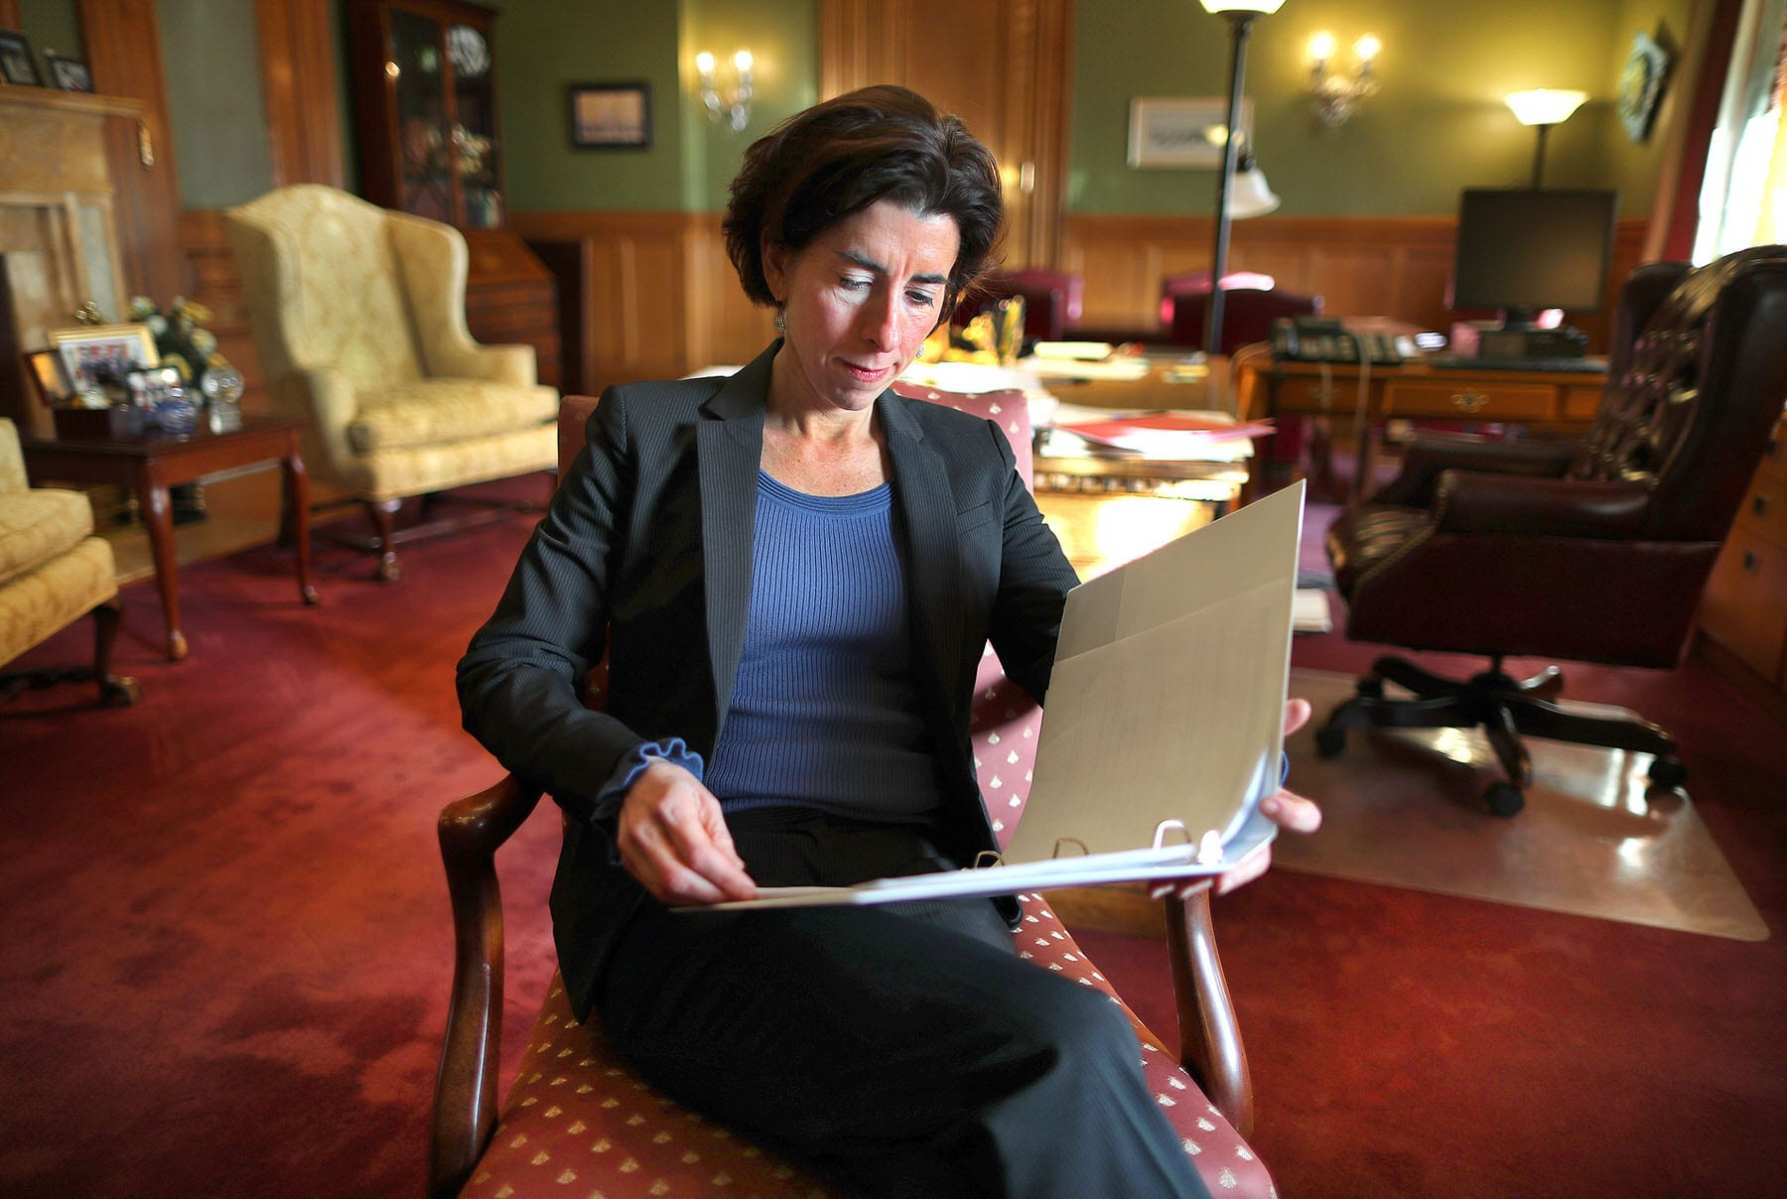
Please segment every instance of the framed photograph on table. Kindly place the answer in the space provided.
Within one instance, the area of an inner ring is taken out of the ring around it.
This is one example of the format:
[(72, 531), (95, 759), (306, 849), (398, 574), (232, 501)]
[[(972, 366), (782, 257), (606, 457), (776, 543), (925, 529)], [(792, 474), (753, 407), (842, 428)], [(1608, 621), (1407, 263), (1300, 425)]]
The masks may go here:
[(50, 345), (57, 351), (69, 383), (77, 392), (94, 387), (107, 378), (122, 380), (131, 370), (158, 365), (159, 359), (150, 330), (146, 324), (118, 324), (76, 327), (49, 332)]
[[(1131, 99), (1127, 163), (1131, 168), (1154, 169), (1221, 169), (1226, 138), (1227, 100), (1222, 97), (1140, 97)], [(1242, 136), (1251, 137), (1253, 114), (1252, 100), (1244, 100), (1241, 112)]]
[(647, 148), (651, 145), (650, 90), (648, 82), (572, 83), (567, 90), (570, 145), (576, 149), (614, 149)]
[(91, 93), (95, 91), (89, 67), (84, 61), (66, 57), (46, 49), (43, 56), (51, 84), (56, 88), (63, 91)]
[(22, 34), (9, 30), (0, 30), (0, 83), (17, 86), (43, 86), (37, 70), (29, 42)]
[(74, 393), (58, 352), (54, 350), (29, 351), (24, 355), (28, 369), (40, 401), (48, 408), (54, 408), (68, 403), (72, 400)]

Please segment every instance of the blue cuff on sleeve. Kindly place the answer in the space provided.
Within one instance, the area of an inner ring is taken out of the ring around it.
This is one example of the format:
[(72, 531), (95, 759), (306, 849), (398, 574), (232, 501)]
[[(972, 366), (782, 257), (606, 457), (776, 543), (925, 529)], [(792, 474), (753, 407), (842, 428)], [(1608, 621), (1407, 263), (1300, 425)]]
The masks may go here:
[(631, 786), (645, 769), (655, 761), (666, 761), (689, 770), (698, 780), (704, 777), (704, 762), (700, 755), (691, 751), (681, 737), (671, 737), (660, 741), (642, 742), (622, 758), (594, 801), (591, 817), (597, 820), (607, 819), (617, 812)]
[(1288, 780), (1290, 772), (1290, 761), (1287, 754), (1281, 752), (1281, 769), (1280, 774), (1279, 787), (1282, 788)]

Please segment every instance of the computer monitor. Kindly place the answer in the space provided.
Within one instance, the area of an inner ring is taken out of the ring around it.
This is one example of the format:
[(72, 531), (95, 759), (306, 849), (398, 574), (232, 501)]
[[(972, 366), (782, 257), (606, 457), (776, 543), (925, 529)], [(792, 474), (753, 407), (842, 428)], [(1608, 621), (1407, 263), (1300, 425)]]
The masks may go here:
[(1610, 190), (1570, 189), (1465, 189), (1461, 200), (1454, 282), (1454, 307), (1505, 309), (1510, 326), (1525, 322), (1540, 309), (1559, 308), (1578, 313), (1597, 311), (1602, 304), (1616, 213), (1617, 194)]

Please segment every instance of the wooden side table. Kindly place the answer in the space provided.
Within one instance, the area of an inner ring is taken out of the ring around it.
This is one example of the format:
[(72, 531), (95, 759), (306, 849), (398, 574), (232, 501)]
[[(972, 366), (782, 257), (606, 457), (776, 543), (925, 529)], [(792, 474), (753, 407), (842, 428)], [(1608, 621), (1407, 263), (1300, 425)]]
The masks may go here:
[(149, 538), (166, 628), (166, 653), (177, 662), (189, 653), (180, 620), (175, 549), (168, 488), (195, 481), (208, 474), (277, 459), (283, 472), (282, 527), (294, 544), (300, 599), (314, 606), (319, 600), (310, 578), (308, 477), (299, 450), (300, 423), (285, 419), (247, 418), (238, 432), (214, 433), (200, 430), (184, 437), (152, 436), (129, 441), (72, 440), (27, 437), (20, 439), (28, 473), (34, 482), (52, 481), (126, 486), (136, 492)]

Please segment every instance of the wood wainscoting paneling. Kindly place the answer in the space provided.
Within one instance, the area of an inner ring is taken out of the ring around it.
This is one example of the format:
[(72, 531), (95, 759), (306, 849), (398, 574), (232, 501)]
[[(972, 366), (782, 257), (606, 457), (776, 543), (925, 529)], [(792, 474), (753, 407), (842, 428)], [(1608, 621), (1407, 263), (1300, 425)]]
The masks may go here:
[[(1385, 316), (1444, 331), (1455, 317), (1448, 304), (1457, 222), (1452, 217), (1268, 217), (1234, 223), (1230, 269), (1268, 273), (1287, 291), (1323, 297), (1325, 313), (1337, 316)], [(1081, 276), (1085, 283), (1083, 324), (1090, 328), (1147, 330), (1157, 328), (1161, 281), (1170, 274), (1209, 268), (1212, 228), (1210, 217), (1074, 214), (1064, 219), (1062, 269)], [(1591, 349), (1603, 350), (1619, 287), (1641, 260), (1647, 222), (1629, 217), (1617, 223), (1605, 300), (1599, 313), (1570, 314), (1570, 322), (1589, 334)]]
[(188, 296), (210, 309), (213, 315), (210, 331), (218, 338), (218, 350), (243, 374), (246, 390), (242, 401), (246, 413), (266, 414), (265, 382), (247, 320), (243, 299), (243, 286), (227, 237), (222, 209), (194, 209), (181, 212), (178, 238)]
[[(747, 362), (774, 337), (773, 313), (746, 300), (726, 253), (719, 213), (554, 211), (513, 213), (507, 230), (530, 243), (558, 277), (561, 309), (556, 327), (566, 386), (594, 394), (614, 383), (678, 376), (706, 364)], [(1455, 222), (1449, 218), (1268, 218), (1236, 224), (1235, 267), (1272, 274), (1288, 290), (1321, 295), (1330, 314), (1391, 316), (1429, 328), (1446, 329), (1454, 317), (1445, 304), (1452, 264)], [(1085, 279), (1085, 326), (1145, 330), (1157, 327), (1160, 280), (1168, 274), (1208, 266), (1209, 221), (1190, 218), (1079, 215), (1067, 220), (1062, 267)], [(191, 294), (214, 310), (220, 346), (255, 388), (262, 382), (241, 303), (241, 291), (218, 212), (190, 211), (182, 214), (179, 237)], [(1640, 263), (1645, 226), (1643, 220), (1621, 220), (1616, 230), (1607, 301), (1601, 313), (1571, 317), (1603, 349), (1619, 283)], [(543, 339), (481, 327), (487, 320), (473, 319), (481, 340), (530, 340), (550, 354)], [(536, 313), (528, 328), (544, 329), (545, 316)], [(500, 306), (474, 314), (496, 320)]]
[(708, 363), (748, 361), (774, 336), (772, 313), (748, 303), (726, 256), (719, 213), (562, 211), (512, 213), (509, 226), (532, 244), (550, 243), (567, 247), (566, 254), (552, 256), (586, 271), (578, 342), (565, 344), (567, 377), (582, 379), (584, 388), (594, 393), (611, 384), (641, 379), (675, 377)]

